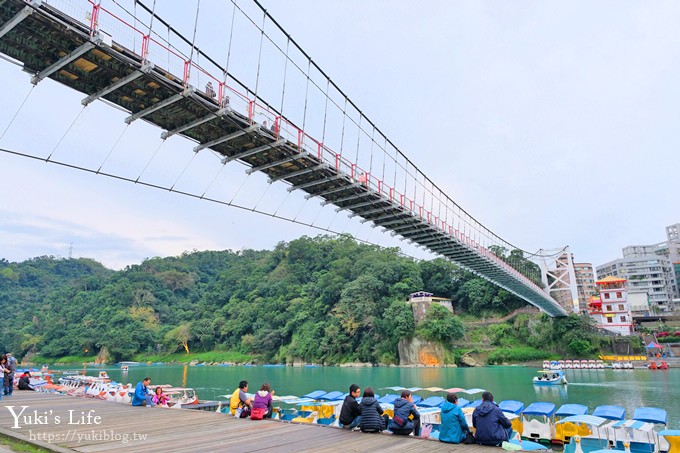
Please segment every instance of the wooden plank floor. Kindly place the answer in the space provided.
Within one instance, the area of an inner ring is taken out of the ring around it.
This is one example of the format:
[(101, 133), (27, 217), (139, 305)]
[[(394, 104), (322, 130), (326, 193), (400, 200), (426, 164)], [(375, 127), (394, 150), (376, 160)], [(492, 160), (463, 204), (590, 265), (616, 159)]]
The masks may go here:
[[(0, 432), (30, 441), (46, 441), (56, 451), (101, 452), (212, 452), (221, 451), (238, 452), (275, 451), (280, 452), (329, 451), (359, 452), (388, 450), (394, 452), (418, 450), (435, 452), (454, 451), (461, 453), (481, 453), (495, 451), (499, 449), (474, 445), (452, 445), (435, 441), (382, 434), (365, 434), (317, 425), (288, 423), (270, 420), (261, 421), (239, 420), (227, 415), (201, 411), (138, 407), (82, 397), (15, 391), (12, 397), (4, 397), (0, 403)], [(99, 423), (72, 424), (88, 414), (99, 417)], [(8, 406), (18, 415), (27, 406), (18, 421), (19, 428), (15, 428), (15, 419)], [(34, 418), (36, 411), (40, 418)]]

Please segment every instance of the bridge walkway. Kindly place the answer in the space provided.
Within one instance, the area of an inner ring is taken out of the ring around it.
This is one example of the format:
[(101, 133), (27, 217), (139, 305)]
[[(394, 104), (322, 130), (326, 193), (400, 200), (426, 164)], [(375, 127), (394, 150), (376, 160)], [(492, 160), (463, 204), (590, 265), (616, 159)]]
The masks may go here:
[[(98, 33), (95, 19), (88, 25), (40, 0), (0, 0), (0, 52), (23, 63), (25, 71), (33, 74), (33, 84), (48, 77), (88, 96), (81, 101), (85, 105), (99, 98), (132, 113), (125, 121), (129, 123), (141, 119), (163, 129), (163, 138), (179, 134), (197, 143), (194, 153), (209, 148), (221, 156), (223, 164), (238, 160), (250, 167), (247, 171), (264, 173), (270, 182), (283, 181), (289, 185), (288, 191), (302, 190), (310, 197), (318, 197), (342, 210), (347, 211), (446, 258), (518, 296), (552, 316), (564, 316), (567, 312), (539, 286), (463, 232), (456, 229), (381, 182), (362, 181), (355, 165), (337, 154), (333, 154), (283, 117), (277, 115), (274, 131), (253, 122), (253, 111), (259, 104), (237, 90), (220, 84), (217, 98), (188, 84), (190, 70), (202, 70), (192, 62), (184, 60), (185, 74), (181, 77), (146, 60), (146, 55), (140, 55), (118, 43), (105, 33)], [(243, 114), (224, 102), (229, 95), (248, 104), (248, 114)], [(139, 34), (147, 49), (158, 43), (130, 25), (122, 23)], [(95, 1), (91, 17), (101, 17), (106, 11), (98, 8)], [(312, 152), (302, 143), (305, 139), (316, 144), (318, 152)], [(284, 130), (292, 133), (284, 137)]]

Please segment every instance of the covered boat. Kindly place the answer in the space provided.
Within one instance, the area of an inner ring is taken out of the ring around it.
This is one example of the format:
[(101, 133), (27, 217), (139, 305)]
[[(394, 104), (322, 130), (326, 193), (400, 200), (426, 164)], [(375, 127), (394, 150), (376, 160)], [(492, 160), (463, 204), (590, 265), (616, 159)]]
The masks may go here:
[(534, 385), (562, 385), (567, 384), (566, 376), (564, 371), (558, 370), (542, 370), (538, 372), (539, 376), (534, 377), (532, 381)]
[(592, 453), (598, 450), (604, 449), (609, 447), (608, 440), (600, 434), (600, 427), (608, 421), (605, 418), (592, 415), (575, 415), (561, 419), (556, 422), (556, 426), (560, 424), (584, 424), (588, 426), (590, 431), (595, 431), (595, 435), (582, 436), (577, 434), (571, 437), (570, 442), (564, 445), (564, 453)]
[(522, 419), (523, 427), (522, 436), (530, 440), (546, 442), (550, 442), (555, 436), (554, 416), (556, 409), (555, 404), (548, 402), (534, 402), (524, 409), (522, 413)]
[(568, 443), (574, 435), (586, 436), (592, 433), (587, 424), (583, 423), (564, 422), (557, 424), (559, 422), (568, 417), (583, 415), (588, 414), (588, 407), (580, 404), (563, 404), (555, 413), (556, 422), (555, 429), (555, 437), (552, 439), (553, 443)]
[(499, 407), (503, 412), (516, 415), (516, 418), (511, 419), (512, 424), (512, 428), (515, 432), (522, 433), (523, 431), (523, 426), (522, 419), (520, 416), (525, 406), (523, 402), (514, 400), (504, 400), (499, 403)]

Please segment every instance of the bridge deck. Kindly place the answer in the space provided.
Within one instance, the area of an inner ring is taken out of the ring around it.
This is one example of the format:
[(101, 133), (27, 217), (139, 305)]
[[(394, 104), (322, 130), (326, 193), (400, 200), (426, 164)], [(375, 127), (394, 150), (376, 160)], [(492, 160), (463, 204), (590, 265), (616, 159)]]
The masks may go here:
[[(41, 419), (46, 424), (37, 424), (35, 420), (19, 420), (20, 429), (13, 429), (14, 419), (5, 407), (0, 412), (0, 433), (36, 443), (44, 441), (55, 451), (148, 453), (153, 452), (203, 452), (225, 451), (234, 452), (267, 451), (287, 452), (302, 451), (389, 451), (456, 451), (462, 453), (480, 453), (493, 448), (474, 445), (452, 445), (430, 440), (384, 434), (366, 434), (317, 425), (288, 423), (270, 420), (264, 421), (239, 420), (227, 415), (201, 411), (135, 407), (90, 398), (16, 391), (12, 397), (3, 398), (3, 405), (13, 406), (15, 411), (21, 411), (21, 406), (28, 406), (23, 415), (36, 413), (47, 416)], [(98, 425), (92, 417), (89, 424), (70, 424), (69, 411), (73, 411), (72, 421), (88, 421), (87, 414), (100, 417)], [(132, 440), (134, 436), (147, 436), (142, 440)]]
[[(21, 0), (0, 0), (0, 52), (22, 62), (27, 72), (44, 75), (87, 95), (91, 99), (98, 96), (132, 113), (127, 122), (140, 118), (165, 130), (176, 132), (200, 144), (195, 151), (208, 147), (223, 156), (224, 163), (237, 159), (268, 176), (271, 181), (285, 181), (291, 186), (289, 190), (300, 189), (391, 231), (455, 262), (461, 266), (515, 294), (553, 316), (565, 316), (565, 310), (534, 283), (466, 235), (440, 223), (380, 189), (360, 182), (339, 163), (326, 160), (326, 156), (306, 151), (303, 147), (253, 123), (250, 117), (230, 108), (220, 109), (218, 102), (201, 91), (185, 86), (182, 78), (154, 65), (146, 65), (141, 56), (117, 43), (114, 36), (110, 45), (91, 35), (91, 27), (42, 2), (32, 6)], [(34, 12), (27, 16), (23, 11)]]

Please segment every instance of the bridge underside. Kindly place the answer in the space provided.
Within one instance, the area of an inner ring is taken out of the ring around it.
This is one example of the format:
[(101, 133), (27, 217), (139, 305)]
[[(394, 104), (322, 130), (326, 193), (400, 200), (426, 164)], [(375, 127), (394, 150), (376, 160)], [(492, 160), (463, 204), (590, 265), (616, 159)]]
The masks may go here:
[(456, 231), (446, 231), (387, 196), (358, 181), (332, 163), (299, 148), (297, 144), (280, 138), (273, 132), (254, 125), (249, 117), (228, 108), (222, 109), (214, 99), (197, 90), (186, 87), (181, 79), (158, 67), (145, 64), (142, 57), (118, 45), (114, 42), (109, 45), (90, 37), (90, 27), (44, 4), (39, 5), (31, 15), (25, 14), (26, 3), (20, 0), (0, 0), (0, 52), (22, 62), (26, 71), (34, 75), (34, 81), (48, 77), (87, 95), (84, 104), (96, 99), (104, 99), (132, 113), (126, 121), (142, 119), (172, 133), (178, 133), (199, 143), (195, 150), (210, 148), (224, 157), (223, 163), (239, 160), (269, 177), (270, 181), (286, 181), (292, 190), (299, 189), (385, 228), (446, 258), (518, 296), (552, 316), (565, 316), (565, 310), (535, 284), (465, 235)]

